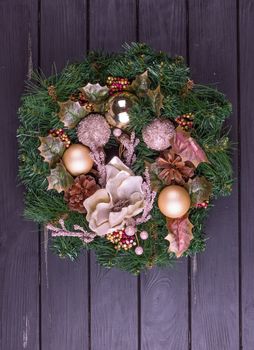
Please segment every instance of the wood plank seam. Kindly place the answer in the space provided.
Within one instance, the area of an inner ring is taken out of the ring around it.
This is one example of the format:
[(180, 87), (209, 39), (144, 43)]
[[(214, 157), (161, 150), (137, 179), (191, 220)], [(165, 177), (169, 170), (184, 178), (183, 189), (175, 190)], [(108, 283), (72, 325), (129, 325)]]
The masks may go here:
[(238, 170), (237, 174), (238, 180), (238, 242), (239, 246), (238, 257), (238, 280), (239, 286), (238, 284), (239, 296), (239, 350), (243, 349), (242, 332), (242, 234), (241, 229), (242, 225), (241, 206), (241, 194), (242, 196), (241, 187), (241, 128), (241, 85), (240, 68), (241, 64), (240, 55), (240, 17), (239, 19), (240, 13), (240, 0), (236, 0), (237, 18), (236, 17), (237, 24), (236, 22), (237, 30), (237, 39), (236, 37), (237, 45), (237, 97), (238, 101), (237, 106), (237, 115), (238, 117), (237, 122), (238, 136), (237, 134), (238, 144)]

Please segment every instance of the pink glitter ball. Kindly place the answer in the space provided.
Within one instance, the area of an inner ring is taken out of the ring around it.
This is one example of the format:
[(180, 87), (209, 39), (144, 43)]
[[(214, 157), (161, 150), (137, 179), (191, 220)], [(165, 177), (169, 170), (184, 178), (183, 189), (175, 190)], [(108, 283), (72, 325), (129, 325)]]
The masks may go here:
[(92, 147), (101, 147), (105, 145), (108, 141), (110, 137), (110, 128), (107, 122), (103, 116), (99, 114), (95, 114), (93, 113), (83, 119), (79, 124), (77, 129), (77, 133), (79, 141), (83, 144), (91, 148)]
[(115, 128), (113, 131), (113, 135), (116, 137), (120, 137), (122, 133), (122, 130), (118, 128)]
[(143, 241), (144, 240), (148, 239), (148, 232), (147, 231), (143, 231), (140, 233), (140, 237)]
[(136, 228), (133, 226), (128, 226), (125, 230), (126, 235), (131, 236), (135, 235), (136, 231)]
[(135, 251), (136, 255), (142, 255), (143, 253), (143, 248), (139, 246), (135, 248)]
[(154, 121), (144, 128), (142, 133), (143, 139), (146, 144), (149, 148), (154, 150), (161, 151), (167, 149), (170, 145), (170, 139), (174, 136), (175, 132), (175, 128), (173, 124), (168, 120), (164, 120), (156, 119)]

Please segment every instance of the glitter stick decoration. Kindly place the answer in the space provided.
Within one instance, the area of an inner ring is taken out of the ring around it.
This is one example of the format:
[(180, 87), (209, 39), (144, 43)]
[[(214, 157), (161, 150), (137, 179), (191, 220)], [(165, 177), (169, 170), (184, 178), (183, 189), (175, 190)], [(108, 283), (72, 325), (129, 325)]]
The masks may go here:
[(106, 184), (106, 170), (105, 159), (105, 155), (104, 151), (100, 148), (99, 148), (94, 145), (91, 146), (91, 151), (90, 155), (94, 162), (97, 166), (97, 168), (99, 175), (99, 184), (100, 184), (102, 188), (104, 188)]
[(144, 177), (145, 175), (145, 180), (142, 185), (142, 188), (144, 192), (145, 202), (144, 210), (143, 211), (142, 216), (137, 218), (136, 221), (136, 225), (138, 225), (146, 222), (150, 220), (151, 216), (150, 213), (153, 207), (153, 204), (156, 196), (156, 192), (151, 190), (151, 185), (149, 172), (147, 167), (145, 170)]
[(59, 221), (61, 228), (53, 226), (54, 225), (50, 224), (46, 225), (47, 229), (52, 231), (52, 237), (61, 237), (59, 236), (68, 237), (75, 237), (80, 238), (83, 242), (87, 244), (93, 241), (96, 235), (95, 233), (85, 231), (83, 228), (78, 225), (75, 225), (73, 226), (75, 231), (68, 231), (65, 226), (64, 221), (65, 220), (61, 219)]
[(126, 165), (129, 167), (134, 163), (136, 159), (135, 150), (140, 141), (139, 139), (135, 137), (135, 132), (132, 132), (129, 138), (126, 134), (120, 137), (119, 140), (125, 149), (123, 156), (124, 156)]

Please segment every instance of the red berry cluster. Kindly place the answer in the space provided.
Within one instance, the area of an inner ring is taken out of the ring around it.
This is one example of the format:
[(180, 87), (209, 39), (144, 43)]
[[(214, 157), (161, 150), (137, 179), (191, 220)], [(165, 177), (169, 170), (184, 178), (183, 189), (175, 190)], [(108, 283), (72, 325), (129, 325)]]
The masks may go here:
[(130, 83), (128, 79), (127, 78), (113, 77), (109, 76), (107, 79), (107, 84), (109, 88), (109, 94), (112, 95), (117, 92), (122, 92), (127, 89), (128, 85), (130, 85)]
[(185, 130), (187, 130), (193, 127), (193, 123), (194, 117), (192, 113), (187, 113), (189, 114), (184, 114), (180, 116), (179, 115), (176, 119), (176, 122)]
[(123, 249), (126, 251), (137, 245), (135, 235), (131, 236), (126, 235), (125, 230), (123, 229), (118, 231), (113, 231), (113, 232), (106, 235), (106, 239), (113, 243), (115, 247), (115, 249), (119, 251), (119, 250)]
[(206, 209), (208, 207), (209, 201), (203, 201), (205, 202), (195, 204), (195, 207), (198, 208), (202, 208)]
[(51, 135), (54, 137), (59, 137), (62, 142), (64, 143), (66, 148), (68, 148), (70, 146), (71, 142), (68, 136), (64, 131), (64, 130), (60, 128), (61, 129), (51, 129), (49, 133)]

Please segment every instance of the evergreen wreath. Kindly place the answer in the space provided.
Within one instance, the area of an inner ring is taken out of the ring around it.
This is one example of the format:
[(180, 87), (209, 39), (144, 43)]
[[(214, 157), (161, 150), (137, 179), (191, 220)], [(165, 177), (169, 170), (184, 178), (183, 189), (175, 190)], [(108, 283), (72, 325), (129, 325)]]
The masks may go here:
[(182, 57), (171, 58), (165, 52), (155, 52), (146, 44), (134, 43), (124, 46), (125, 52), (117, 54), (105, 54), (92, 52), (80, 63), (68, 65), (62, 72), (47, 78), (35, 72), (32, 80), (27, 83), (27, 91), (22, 98), (22, 105), (19, 110), (20, 124), (18, 131), (20, 167), (20, 178), (26, 188), (25, 205), (25, 217), (47, 226), (52, 234), (52, 248), (61, 257), (68, 257), (74, 261), (83, 249), (94, 249), (100, 264), (108, 268), (115, 267), (137, 274), (142, 270), (154, 266), (167, 266), (180, 257), (190, 256), (205, 249), (203, 226), (213, 199), (230, 194), (232, 185), (232, 172), (230, 152), (231, 146), (227, 133), (223, 126), (224, 121), (231, 112), (231, 106), (223, 94), (212, 88), (196, 84), (189, 78), (189, 71)]

